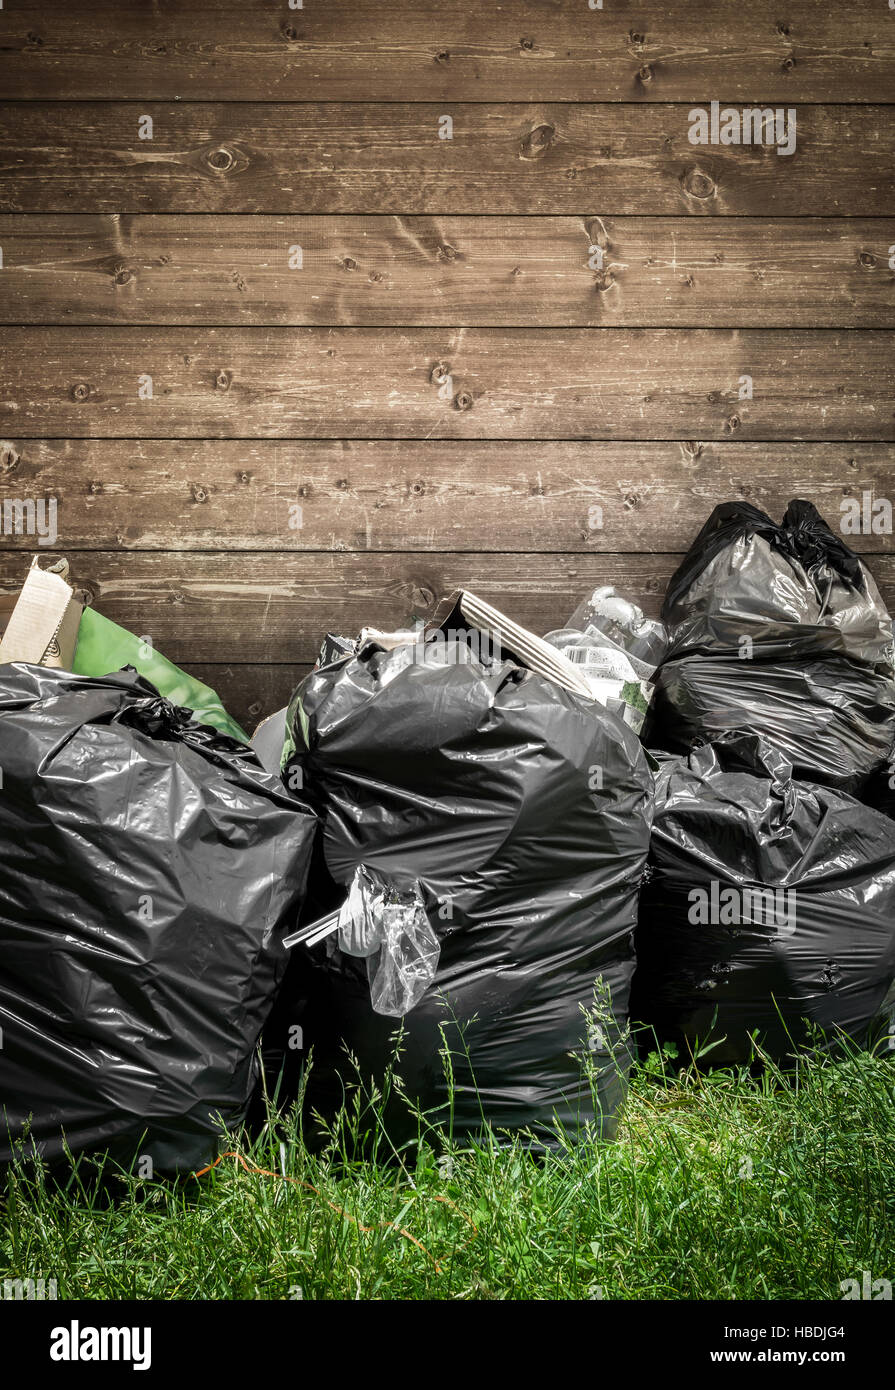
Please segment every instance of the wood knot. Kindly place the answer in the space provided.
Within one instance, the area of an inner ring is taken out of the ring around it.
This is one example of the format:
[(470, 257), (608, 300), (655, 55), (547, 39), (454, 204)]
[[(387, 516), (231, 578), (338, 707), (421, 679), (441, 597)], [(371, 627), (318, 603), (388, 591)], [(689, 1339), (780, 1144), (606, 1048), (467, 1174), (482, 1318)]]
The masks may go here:
[(725, 423), (725, 431), (728, 433), (733, 433), (740, 428), (741, 421), (739, 416), (736, 414), (732, 414)]
[(311, 486), (308, 484), (301, 484), (297, 490), (298, 495), (303, 499), (305, 499), (311, 495)]
[(793, 70), (797, 64), (793, 54), (788, 54), (781, 64), (781, 70), (785, 72), (789, 72)]
[(640, 503), (640, 497), (635, 493), (631, 493), (624, 496), (623, 503), (625, 509), (629, 510), (636, 509)]
[(235, 162), (235, 158), (231, 151), (225, 147), (221, 146), (209, 152), (207, 156), (207, 162), (210, 167), (217, 172), (222, 173), (229, 171), (233, 166)]
[(358, 264), (356, 260), (349, 256), (343, 257), (342, 264), (343, 268), (348, 271), (353, 271), (358, 268)]
[(437, 63), (448, 63), (450, 60), (450, 55), (449, 51), (443, 50), (435, 54), (434, 61)]
[(470, 392), (462, 391), (456, 394), (453, 401), (454, 408), (460, 411), (467, 411), (472, 408), (474, 401)]
[(535, 160), (541, 158), (552, 143), (555, 137), (555, 127), (549, 124), (542, 124), (537, 126), (523, 138), (520, 148), (520, 158), (527, 160)]
[(776, 25), (776, 32), (779, 37), (786, 38), (790, 37), (791, 30), (789, 25), (781, 22)]
[(89, 496), (97, 496), (102, 495), (104, 491), (104, 487), (102, 482), (97, 480), (92, 480), (88, 483), (86, 491)]
[(585, 228), (591, 243), (596, 245), (604, 250), (609, 249), (610, 243), (606, 229), (602, 219), (598, 218), (589, 219), (585, 224)]
[(520, 40), (520, 47), (525, 51), (532, 51), (535, 46), (535, 40), (531, 37), (522, 37)]
[(681, 443), (681, 449), (686, 458), (694, 460), (700, 456), (704, 447), (701, 442), (693, 440), (686, 440)]
[(0, 445), (0, 469), (5, 473), (9, 473), (14, 471), (18, 465), (20, 456), (13, 445), (9, 442), (5, 442)]
[(374, 270), (369, 273), (368, 280), (373, 283), (381, 283), (385, 278), (382, 272)]
[(263, 707), (260, 701), (255, 701), (247, 707), (247, 712), (251, 719), (256, 720), (261, 714)]
[(214, 381), (215, 389), (225, 392), (229, 390), (232, 383), (233, 376), (231, 372), (227, 370), (219, 370), (215, 375)]
[(71, 397), (74, 401), (82, 403), (88, 400), (91, 394), (91, 388), (89, 384), (84, 382), (79, 382), (72, 386), (71, 391)]
[(866, 251), (862, 251), (859, 256), (859, 262), (863, 269), (873, 270), (878, 264), (876, 256), (871, 253)]
[(300, 35), (295, 26), (285, 21), (281, 26), (281, 31), (286, 41), (291, 43), (299, 41)]
[(596, 273), (594, 280), (594, 286), (597, 291), (604, 293), (608, 291), (616, 282), (610, 270), (606, 269)]
[(411, 601), (414, 607), (429, 608), (433, 603), (435, 599), (434, 591), (423, 585), (419, 586), (414, 585), (411, 590)]
[(645, 64), (638, 69), (637, 77), (641, 84), (648, 84), (653, 78), (653, 72), (652, 68), (649, 64)]
[(443, 243), (438, 246), (436, 254), (438, 259), (445, 262), (451, 263), (455, 261), (459, 258), (460, 254), (457, 249), (447, 243)]
[(425, 484), (421, 481), (418, 480), (413, 482), (409, 486), (409, 491), (412, 496), (422, 496), (425, 492)]
[(717, 390), (709, 391), (707, 398), (711, 404), (717, 404), (723, 402), (723, 393)]
[(701, 201), (709, 199), (716, 195), (717, 188), (714, 180), (709, 174), (697, 168), (686, 171), (681, 177), (681, 185), (684, 191), (688, 196)]
[(336, 488), (340, 490), (344, 490), (348, 489), (349, 485), (349, 479), (341, 478), (336, 480), (335, 484)]
[(44, 41), (42, 37), (33, 31), (29, 31), (26, 35), (26, 42), (31, 46), (38, 47), (43, 46)]
[(683, 277), (683, 282), (686, 287), (695, 287), (695, 279), (692, 274), (688, 274)]
[(430, 380), (431, 384), (438, 386), (444, 385), (450, 377), (450, 365), (442, 361), (438, 361), (432, 368), (430, 374)]
[(131, 271), (126, 267), (119, 267), (115, 269), (114, 278), (114, 283), (118, 285), (125, 285), (132, 281), (134, 277)]
[(241, 470), (237, 472), (237, 480), (240, 484), (247, 485), (251, 483), (252, 479), (252, 475), (246, 470)]
[(848, 467), (857, 471), (858, 465), (857, 461), (854, 458), (848, 459)]
[(633, 50), (638, 53), (643, 50), (645, 42), (645, 37), (643, 33), (631, 30), (628, 36), (630, 45)]
[(193, 499), (197, 503), (207, 503), (209, 499), (209, 492), (207, 488), (199, 484), (191, 484), (190, 489)]

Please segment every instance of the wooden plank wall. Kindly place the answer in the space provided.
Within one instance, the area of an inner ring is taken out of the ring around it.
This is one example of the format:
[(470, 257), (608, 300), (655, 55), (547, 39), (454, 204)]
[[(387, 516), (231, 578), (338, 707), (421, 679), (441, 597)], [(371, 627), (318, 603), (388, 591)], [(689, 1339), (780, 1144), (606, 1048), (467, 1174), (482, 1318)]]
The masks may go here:
[[(612, 581), (654, 612), (679, 556), (716, 501), (743, 496), (779, 515), (790, 496), (810, 496), (836, 525), (844, 496), (891, 497), (895, 408), (895, 14), (888, 1), (744, 0), (504, 0), (500, 6), (424, 0), (5, 0), (0, 11), (0, 484), (0, 497), (56, 497), (59, 550), (70, 557), (77, 583), (106, 612), (215, 685), (245, 723), (283, 704), (326, 631), (395, 624), (428, 612), (445, 590), (465, 583), (540, 632), (561, 624), (589, 585)], [(794, 109), (797, 147), (689, 143), (689, 109), (710, 104)], [(853, 538), (895, 604), (895, 554), (890, 534)], [(0, 587), (18, 587), (34, 537), (2, 535)]]

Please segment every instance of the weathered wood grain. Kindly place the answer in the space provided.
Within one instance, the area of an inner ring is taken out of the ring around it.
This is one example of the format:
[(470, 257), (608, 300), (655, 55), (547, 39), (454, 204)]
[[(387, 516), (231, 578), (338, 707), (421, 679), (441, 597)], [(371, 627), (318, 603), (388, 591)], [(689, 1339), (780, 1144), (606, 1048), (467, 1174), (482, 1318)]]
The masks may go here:
[[(194, 104), (25, 102), (8, 105), (0, 135), (0, 211), (85, 212), (499, 214), (616, 214), (895, 215), (895, 127), (889, 106), (812, 105), (797, 111), (797, 148), (787, 157), (766, 145), (692, 146), (687, 104), (449, 104), (391, 103)], [(144, 115), (153, 119), (153, 139), (140, 139), (139, 124)], [(453, 119), (453, 139), (438, 138), (444, 114)]]
[(226, 709), (251, 736), (260, 720), (287, 705), (296, 686), (312, 668), (310, 664), (257, 664), (235, 665), (199, 663), (188, 663), (190, 673), (210, 686), (218, 693)]
[[(465, 217), (254, 217), (0, 214), (0, 322), (30, 324), (402, 325), (780, 327), (895, 327), (895, 272), (891, 267), (895, 222), (888, 219)], [(295, 246), (301, 247), (301, 269), (289, 266)]]
[(703, 100), (707, 92), (724, 100), (764, 101), (889, 100), (895, 83), (895, 40), (891, 13), (883, 0), (855, 0), (835, 6), (794, 0), (782, 7), (770, 0), (664, 0), (661, 6), (606, 0), (602, 10), (591, 10), (585, 0), (517, 0), (497, 6), (475, 5), (468, 0), (439, 0), (437, 7), (419, 0), (308, 0), (294, 11), (282, 0), (217, 0), (213, 7), (184, 0), (161, 0), (151, 7), (113, 0), (92, 0), (88, 8), (63, 0), (10, 0), (0, 14), (0, 74), (9, 97), (117, 98), (124, 92), (162, 99), (391, 99), (398, 92), (403, 100), (476, 99), (500, 94), (506, 100), (640, 100)]
[[(519, 553), (495, 555), (386, 553), (378, 554), (228, 554), (96, 552), (79, 556), (71, 576), (106, 616), (141, 634), (150, 634), (158, 650), (188, 669), (198, 663), (313, 663), (325, 631), (343, 631), (354, 636), (363, 623), (389, 629), (430, 614), (439, 597), (459, 586), (468, 587), (518, 621), (541, 633), (564, 625), (575, 606), (596, 584), (613, 584), (652, 614), (657, 614), (666, 583), (681, 557), (673, 554), (536, 555)], [(890, 556), (873, 556), (868, 562), (890, 607), (895, 599), (895, 560)], [(0, 553), (0, 589), (16, 590), (23, 580), (25, 556)]]
[[(13, 534), (11, 520), (0, 543), (21, 551), (148, 550), (555, 552), (644, 552), (685, 550), (716, 502), (744, 497), (779, 518), (791, 497), (810, 497), (836, 529), (843, 497), (889, 497), (895, 477), (895, 448), (884, 444), (781, 444), (726, 442), (515, 443), (507, 441), (356, 441), (52, 440), (0, 440), (0, 498), (55, 498), (57, 522), (55, 546), (36, 546), (35, 535)], [(890, 535), (848, 536), (859, 551), (891, 551), (895, 545)]]
[[(0, 433), (47, 437), (240, 437), (721, 439), (891, 440), (895, 434), (895, 357), (891, 331), (548, 329), (219, 329), (6, 328), (0, 375)], [(739, 399), (747, 376), (752, 378), (753, 399)]]

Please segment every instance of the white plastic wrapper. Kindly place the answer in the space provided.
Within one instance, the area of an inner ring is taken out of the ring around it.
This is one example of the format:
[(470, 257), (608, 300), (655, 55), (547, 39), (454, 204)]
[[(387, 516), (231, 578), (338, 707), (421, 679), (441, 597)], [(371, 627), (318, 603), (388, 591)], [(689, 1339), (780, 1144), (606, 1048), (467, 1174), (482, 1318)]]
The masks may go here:
[(344, 954), (366, 959), (372, 1006), (376, 1013), (400, 1018), (415, 1006), (434, 979), (440, 956), (440, 944), (430, 924), (418, 883), (409, 890), (397, 890), (362, 864), (356, 870), (345, 902), (340, 910), (338, 927), (339, 947)]

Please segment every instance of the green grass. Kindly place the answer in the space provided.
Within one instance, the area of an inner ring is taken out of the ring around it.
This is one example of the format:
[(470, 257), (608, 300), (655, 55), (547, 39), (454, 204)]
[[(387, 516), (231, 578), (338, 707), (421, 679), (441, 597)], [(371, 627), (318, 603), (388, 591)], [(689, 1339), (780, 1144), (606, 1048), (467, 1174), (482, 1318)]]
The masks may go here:
[(141, 1181), (120, 1173), (98, 1186), (77, 1167), (61, 1193), (42, 1174), (9, 1173), (0, 1214), (0, 1278), (56, 1278), (59, 1298), (389, 1298), (840, 1299), (840, 1281), (862, 1275), (895, 1279), (892, 1217), (895, 1200), (895, 1061), (860, 1053), (838, 1061), (818, 1053), (786, 1080), (771, 1066), (762, 1075), (670, 1073), (656, 1056), (636, 1071), (618, 1139), (535, 1158), (518, 1147), (489, 1147), (437, 1157), (428, 1143), (416, 1146), (403, 1162), (345, 1163), (345, 1144), (361, 1121), (346, 1117), (323, 1156), (310, 1156), (289, 1121), (239, 1152), (249, 1166), (285, 1171), (293, 1181), (250, 1173), (229, 1156), (201, 1180)]

